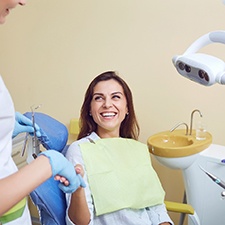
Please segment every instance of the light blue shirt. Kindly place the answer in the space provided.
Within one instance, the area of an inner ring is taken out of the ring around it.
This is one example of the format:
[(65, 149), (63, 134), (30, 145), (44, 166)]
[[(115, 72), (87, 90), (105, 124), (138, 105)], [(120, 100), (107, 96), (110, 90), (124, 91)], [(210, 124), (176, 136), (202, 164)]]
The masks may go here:
[[(86, 170), (83, 176), (84, 180), (86, 184), (85, 193), (88, 206), (91, 216), (91, 220), (89, 225), (114, 225), (118, 224), (123, 225), (158, 225), (164, 222), (168, 222), (174, 225), (169, 216), (166, 209), (164, 204), (137, 210), (133, 209), (124, 209), (110, 213), (99, 216), (95, 216), (94, 209), (94, 205), (91, 194), (87, 179)], [(100, 138), (97, 134), (93, 132), (88, 136), (72, 143), (66, 153), (66, 158), (74, 164), (72, 165), (81, 164), (85, 169), (83, 159), (79, 144), (90, 141), (94, 141)], [(67, 225), (75, 225), (68, 216), (68, 211), (67, 209), (66, 220)], [(67, 194), (67, 201), (68, 207), (70, 204), (71, 194)]]

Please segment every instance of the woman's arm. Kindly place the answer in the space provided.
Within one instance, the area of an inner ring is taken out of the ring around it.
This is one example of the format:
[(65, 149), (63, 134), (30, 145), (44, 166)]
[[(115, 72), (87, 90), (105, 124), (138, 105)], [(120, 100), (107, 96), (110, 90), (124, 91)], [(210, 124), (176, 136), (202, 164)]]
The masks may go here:
[(67, 224), (71, 225), (74, 224), (79, 225), (83, 224), (88, 225), (91, 220), (93, 216), (93, 205), (92, 201), (91, 194), (87, 180), (87, 175), (84, 170), (84, 164), (79, 144), (86, 141), (88, 141), (84, 139), (81, 139), (72, 143), (66, 153), (66, 158), (74, 165), (76, 165), (76, 172), (80, 174), (83, 178), (86, 184), (85, 190), (84, 188), (79, 188), (77, 191), (70, 195), (67, 195), (67, 202), (68, 206), (67, 211), (67, 219), (66, 217)]
[(77, 191), (76, 191), (72, 194), (71, 199), (70, 205), (68, 211), (68, 215), (70, 219), (74, 224), (79, 225), (88, 225), (90, 221), (90, 214), (86, 199), (85, 195), (84, 190), (83, 188), (78, 188)]
[(51, 166), (48, 158), (44, 156), (41, 156), (28, 165), (24, 167), (15, 173), (7, 177), (0, 180), (0, 205), (1, 203), (0, 211), (0, 215), (4, 214), (6, 212), (17, 203), (25, 197), (33, 190), (42, 183), (46, 180), (51, 177), (52, 173)]
[[(89, 224), (91, 215), (90, 214), (86, 199), (84, 188), (79, 187), (73, 194), (72, 194), (68, 211), (68, 215), (72, 222), (77, 225), (85, 225)], [(84, 174), (84, 171), (81, 165), (77, 164), (75, 168), (76, 169), (76, 173), (81, 175), (83, 178)]]
[(161, 205), (151, 206), (153, 207), (148, 207), (147, 211), (151, 221), (152, 221), (153, 224), (166, 225), (174, 225), (173, 221), (171, 219), (168, 214), (167, 210), (164, 204), (159, 204)]

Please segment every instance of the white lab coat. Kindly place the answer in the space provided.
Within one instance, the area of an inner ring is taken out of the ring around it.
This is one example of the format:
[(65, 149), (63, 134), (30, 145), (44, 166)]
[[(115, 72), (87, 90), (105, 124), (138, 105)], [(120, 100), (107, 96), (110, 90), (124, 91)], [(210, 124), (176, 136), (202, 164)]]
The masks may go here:
[[(10, 175), (14, 173), (18, 170), (11, 156), (12, 150), (12, 133), (14, 128), (15, 120), (15, 112), (13, 103), (10, 95), (0, 75), (0, 179), (1, 179)], [(21, 218), (19, 218), (15, 220), (5, 224), (6, 225), (31, 225), (31, 223), (30, 214), (27, 205)], [(0, 193), (0, 194), (4, 194), (5, 193)], [(0, 202), (0, 206), (1, 208), (1, 204)]]

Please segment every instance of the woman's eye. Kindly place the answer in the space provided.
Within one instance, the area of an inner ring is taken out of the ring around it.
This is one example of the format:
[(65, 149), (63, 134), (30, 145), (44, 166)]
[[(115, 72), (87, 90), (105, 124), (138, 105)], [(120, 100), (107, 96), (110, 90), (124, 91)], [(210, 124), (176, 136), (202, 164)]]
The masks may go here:
[(102, 96), (95, 96), (94, 99), (96, 101), (101, 101), (103, 99)]
[(113, 99), (119, 99), (122, 98), (118, 95), (113, 95)]

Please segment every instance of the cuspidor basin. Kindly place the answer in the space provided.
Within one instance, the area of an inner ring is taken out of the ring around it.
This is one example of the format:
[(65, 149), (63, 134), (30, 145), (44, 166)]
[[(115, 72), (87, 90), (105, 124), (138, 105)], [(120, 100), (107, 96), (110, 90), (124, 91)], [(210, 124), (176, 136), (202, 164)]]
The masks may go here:
[(212, 135), (208, 132), (205, 133), (205, 139), (203, 140), (198, 140), (197, 141), (195, 133), (196, 134), (195, 130), (192, 131), (192, 135), (186, 135), (186, 130), (182, 129), (174, 130), (173, 132), (167, 131), (161, 132), (153, 135), (148, 138), (147, 142), (150, 153), (157, 156), (172, 158), (179, 157), (189, 156), (200, 152), (207, 148), (212, 142)]

